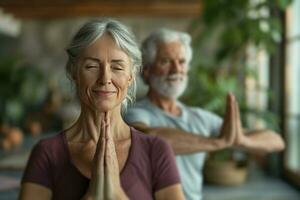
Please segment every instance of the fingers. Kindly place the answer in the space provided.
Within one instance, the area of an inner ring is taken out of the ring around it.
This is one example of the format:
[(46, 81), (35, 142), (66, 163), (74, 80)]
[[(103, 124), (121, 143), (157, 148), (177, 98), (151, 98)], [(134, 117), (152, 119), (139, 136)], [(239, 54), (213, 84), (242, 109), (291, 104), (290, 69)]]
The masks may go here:
[(233, 93), (229, 93), (227, 96), (226, 109), (225, 117), (225, 121), (228, 123), (228, 127), (230, 130), (234, 130), (235, 124), (234, 126), (235, 118), (235, 99), (233, 95), (231, 94)]
[(236, 122), (237, 127), (237, 131), (242, 131), (242, 125), (241, 121), (240, 112), (239, 105), (237, 101), (235, 101), (235, 112), (236, 118), (237, 124)]
[(108, 139), (107, 142), (107, 147), (106, 151), (105, 160), (107, 168), (105, 168), (107, 173), (108, 173), (114, 176), (119, 176), (119, 167), (114, 143), (112, 139)]
[(101, 120), (100, 127), (100, 133), (96, 148), (94, 159), (92, 175), (91, 184), (92, 182), (93, 186), (91, 186), (100, 198), (99, 199), (115, 199), (116, 192), (117, 194), (116, 189), (120, 188), (120, 182), (118, 162), (113, 139), (110, 133), (110, 124), (109, 117), (108, 113), (103, 113), (103, 116)]
[(225, 120), (223, 120), (227, 122), (230, 118), (231, 116), (231, 96), (229, 92), (226, 99), (226, 105), (225, 116)]
[[(106, 128), (107, 137), (106, 142), (106, 146), (105, 163), (106, 165), (105, 169), (106, 171), (104, 172), (116, 182), (120, 181), (119, 180), (119, 168), (116, 151), (115, 146), (113, 139), (110, 134), (110, 124), (106, 124), (105, 128)], [(107, 118), (105, 119), (108, 120)], [(108, 122), (110, 121), (106, 121)]]
[(228, 139), (230, 144), (232, 145), (234, 142), (236, 135), (236, 126), (235, 109), (235, 98), (233, 94), (231, 93), (229, 93), (229, 99), (230, 97), (229, 102), (230, 107), (229, 110), (230, 108), (229, 115), (230, 115), (229, 120), (229, 129), (231, 130), (230, 133), (232, 134), (230, 134)]
[(232, 135), (235, 130), (235, 119), (234, 114), (235, 110), (234, 105), (234, 96), (230, 93), (228, 93), (226, 103), (226, 108), (224, 120), (222, 129), (224, 129), (224, 134), (226, 135), (227, 139), (232, 137)]
[(106, 124), (110, 124), (110, 113), (109, 112), (105, 112), (104, 115), (104, 120)]
[[(103, 196), (105, 189), (104, 190), (105, 174), (105, 166), (104, 168), (105, 160), (105, 155), (106, 143), (105, 138), (101, 137), (98, 140), (94, 157), (93, 162), (91, 176), (91, 180), (89, 188), (89, 191), (90, 189), (94, 195), (95, 193), (98, 198), (99, 196), (99, 199), (103, 199), (104, 196)], [(104, 128), (104, 123), (100, 128), (102, 132)]]
[[(104, 122), (105, 120), (105, 129), (106, 147), (105, 158), (106, 164), (112, 167), (113, 170), (116, 167), (118, 167), (116, 151), (115, 150), (115, 146), (112, 136), (111, 138), (110, 122), (109, 118), (108, 113), (105, 113)], [(112, 168), (108, 168), (108, 170), (110, 169)]]
[[(94, 161), (96, 166), (97, 174), (102, 174), (104, 173), (105, 157), (105, 153), (107, 146), (106, 142), (105, 137), (99, 137), (97, 144), (96, 150), (94, 158)], [(104, 124), (101, 124), (101, 132), (103, 133), (105, 132), (105, 128)]]
[(235, 98), (233, 94), (231, 93), (229, 94), (230, 98), (230, 127), (233, 132), (237, 131), (236, 130), (236, 126), (235, 113)]
[[(100, 155), (98, 166), (98, 169), (100, 174), (97, 175), (99, 175), (98, 178), (100, 179), (99, 182), (100, 187), (99, 190), (99, 194), (104, 194), (105, 188), (104, 190), (105, 173), (105, 155), (106, 143), (105, 138), (100, 138), (100, 142), (101, 146), (100, 150), (101, 152), (97, 155), (101, 154)], [(99, 144), (99, 141), (98, 142)]]
[(236, 126), (236, 133), (237, 131), (236, 136), (237, 134), (235, 142), (234, 146), (235, 145), (237, 147), (241, 146), (243, 143), (244, 135), (241, 121), (239, 105), (238, 106), (238, 102), (235, 102), (235, 110)]
[(221, 136), (226, 136), (227, 134), (227, 130), (231, 128), (229, 128), (230, 123), (229, 125), (230, 119), (230, 95), (228, 94), (226, 98), (226, 102), (225, 113), (223, 123), (221, 129)]
[[(120, 176), (118, 162), (116, 153), (115, 148), (114, 142), (112, 138), (108, 138), (106, 141), (107, 143), (106, 147), (105, 162), (105, 197), (107, 197), (107, 199), (117, 199), (115, 198), (114, 198), (117, 193), (117, 189), (120, 188)], [(106, 127), (109, 128), (109, 126)]]
[(234, 95), (232, 93), (228, 93), (226, 103), (226, 109), (223, 123), (221, 131), (221, 139), (222, 137), (225, 145), (224, 147), (231, 147), (234, 143), (236, 139), (237, 129), (237, 124), (236, 126), (237, 121), (236, 110), (236, 104)]

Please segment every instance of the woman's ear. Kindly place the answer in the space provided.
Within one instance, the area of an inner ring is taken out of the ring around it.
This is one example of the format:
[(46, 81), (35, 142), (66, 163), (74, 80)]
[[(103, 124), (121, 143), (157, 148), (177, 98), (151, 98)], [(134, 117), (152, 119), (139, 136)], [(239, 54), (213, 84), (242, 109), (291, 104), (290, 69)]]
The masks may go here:
[(77, 66), (74, 64), (72, 64), (72, 69), (73, 69), (71, 73), (73, 73), (71, 75), (74, 82), (76, 82), (78, 77), (77, 76)]
[(129, 87), (132, 83), (134, 78), (134, 74), (132, 72), (129, 76), (128, 83)]

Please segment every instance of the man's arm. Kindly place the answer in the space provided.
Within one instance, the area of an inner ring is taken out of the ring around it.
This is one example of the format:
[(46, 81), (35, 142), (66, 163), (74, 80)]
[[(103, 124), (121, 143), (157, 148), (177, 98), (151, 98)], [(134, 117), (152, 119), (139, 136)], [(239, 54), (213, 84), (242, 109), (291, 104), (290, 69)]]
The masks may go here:
[(246, 150), (251, 153), (265, 154), (268, 153), (281, 151), (285, 148), (285, 144), (281, 136), (277, 133), (271, 130), (265, 129), (267, 130), (262, 130), (248, 131), (247, 133), (237, 137), (237, 139), (236, 146), (242, 149)]
[(208, 152), (219, 150), (225, 148), (233, 147), (240, 148), (253, 153), (258, 153), (262, 154), (284, 150), (284, 142), (280, 135), (270, 130), (266, 130), (252, 131), (245, 134), (242, 127), (240, 117), (239, 108), (234, 96), (230, 93), (227, 97), (227, 101), (226, 110), (223, 123), (221, 128), (219, 137), (215, 138), (208, 138), (178, 129), (165, 127), (150, 127), (142, 123), (133, 123), (132, 126), (150, 135), (156, 135), (166, 140), (172, 147), (176, 155), (177, 154), (189, 154), (203, 151)]
[(238, 103), (234, 101), (235, 106), (234, 107), (234, 115), (233, 113), (235, 120), (239, 123), (236, 123), (237, 126), (236, 131), (237, 129), (236, 138), (234, 143), (234, 147), (239, 147), (251, 153), (265, 154), (268, 153), (281, 151), (285, 148), (285, 144), (281, 136), (277, 133), (271, 130), (259, 130), (249, 131), (249, 132), (245, 134), (246, 131), (242, 129), (240, 114)]
[(166, 140), (171, 146), (176, 154), (187, 154), (199, 152), (209, 152), (218, 150), (232, 146), (236, 140), (237, 131), (238, 123), (236, 120), (235, 109), (235, 101), (234, 96), (231, 94), (227, 96), (226, 112), (225, 117), (222, 125), (221, 130), (219, 137), (215, 138), (211, 137), (209, 138), (197, 135), (180, 129), (165, 127), (150, 127), (142, 123), (131, 123), (131, 125), (145, 133), (158, 136)]
[(157, 127), (150, 127), (142, 123), (133, 123), (132, 126), (141, 131), (147, 134), (158, 136), (164, 139), (168, 143), (170, 144), (175, 154), (187, 154), (199, 152), (203, 151), (208, 152), (218, 150), (230, 145), (230, 141), (226, 140), (222, 138), (208, 138), (178, 129), (173, 128)]

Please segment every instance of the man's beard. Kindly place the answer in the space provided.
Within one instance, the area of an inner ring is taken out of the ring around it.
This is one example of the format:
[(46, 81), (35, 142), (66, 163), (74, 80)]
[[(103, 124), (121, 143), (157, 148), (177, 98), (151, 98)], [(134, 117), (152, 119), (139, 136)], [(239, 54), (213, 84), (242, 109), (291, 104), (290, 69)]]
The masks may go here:
[(177, 74), (171, 74), (173, 75), (154, 76), (156, 75), (151, 76), (149, 82), (151, 87), (155, 90), (161, 95), (172, 99), (176, 99), (182, 95), (185, 90), (187, 86), (188, 80), (187, 75)]

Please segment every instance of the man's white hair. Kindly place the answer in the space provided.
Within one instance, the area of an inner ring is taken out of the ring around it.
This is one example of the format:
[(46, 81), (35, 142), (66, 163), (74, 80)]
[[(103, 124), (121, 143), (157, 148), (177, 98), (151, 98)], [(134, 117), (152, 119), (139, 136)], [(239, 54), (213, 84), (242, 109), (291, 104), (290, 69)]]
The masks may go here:
[(157, 45), (160, 43), (167, 43), (176, 41), (180, 41), (183, 45), (185, 49), (185, 56), (188, 67), (192, 58), (191, 37), (188, 33), (184, 32), (177, 31), (169, 29), (162, 28), (157, 30), (152, 33), (143, 41), (141, 49), (142, 53), (142, 60), (143, 68), (146, 68), (152, 66), (155, 61), (157, 53)]

